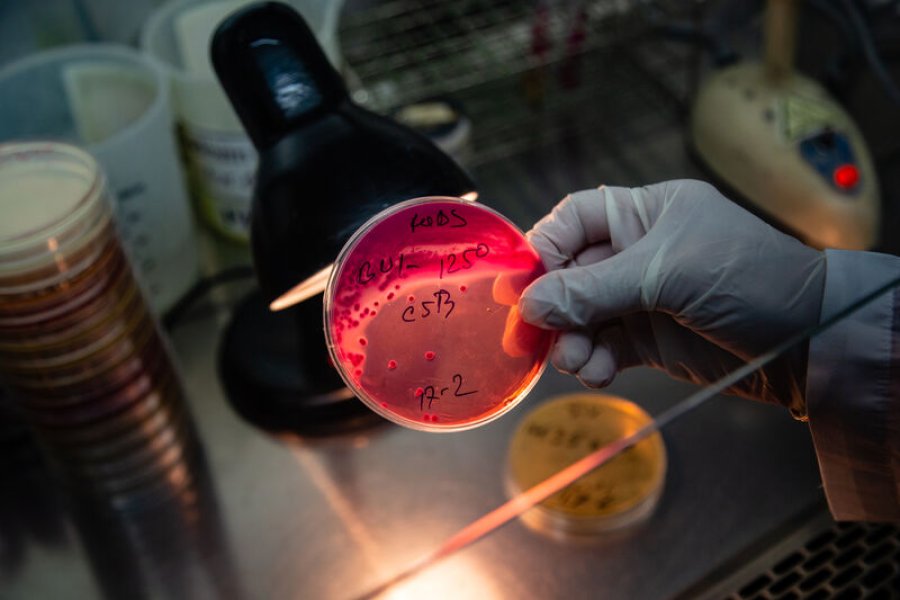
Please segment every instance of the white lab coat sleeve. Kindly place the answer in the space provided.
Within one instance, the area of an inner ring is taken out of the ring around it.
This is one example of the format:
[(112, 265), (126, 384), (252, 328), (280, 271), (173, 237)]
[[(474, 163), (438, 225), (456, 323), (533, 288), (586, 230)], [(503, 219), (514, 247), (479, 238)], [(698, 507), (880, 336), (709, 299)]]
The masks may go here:
[[(893, 289), (810, 341), (806, 396), (810, 428), (830, 509), (836, 520), (900, 521), (900, 291)], [(821, 316), (823, 320), (900, 274), (900, 257), (876, 253), (827, 250), (827, 269)]]

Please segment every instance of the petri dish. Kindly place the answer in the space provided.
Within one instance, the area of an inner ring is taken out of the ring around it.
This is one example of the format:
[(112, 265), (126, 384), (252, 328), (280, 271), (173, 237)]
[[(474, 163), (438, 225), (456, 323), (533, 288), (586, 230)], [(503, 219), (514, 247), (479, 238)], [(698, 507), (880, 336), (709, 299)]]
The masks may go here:
[(555, 334), (524, 323), (515, 307), (524, 288), (545, 271), (539, 256), (516, 226), (497, 212), (478, 203), (451, 197), (426, 197), (400, 203), (376, 215), (355, 232), (340, 253), (326, 287), (324, 306), (325, 336), (332, 361), (349, 388), (374, 411), (400, 425), (424, 431), (456, 431), (480, 426), (506, 413), (530, 391), (544, 369)]
[(109, 428), (116, 428), (116, 423), (130, 420), (137, 423), (144, 417), (158, 408), (159, 403), (151, 392), (158, 388), (171, 389), (175, 387), (171, 377), (166, 381), (157, 382), (150, 379), (154, 374), (143, 376), (99, 402), (60, 406), (46, 409), (35, 415), (35, 423), (47, 428), (68, 429), (73, 436), (92, 437), (88, 429), (95, 426), (102, 428), (104, 423), (108, 422)]
[[(558, 539), (590, 539), (600, 534), (634, 525), (649, 517), (659, 500), (664, 486), (667, 462), (664, 442), (660, 433), (655, 433), (531, 509), (521, 517), (527, 526)], [(555, 397), (535, 408), (524, 417), (511, 438), (508, 455), (507, 485), (511, 495), (519, 494), (587, 455), (616, 440), (631, 434), (653, 420), (636, 404), (625, 399), (605, 394), (583, 392)]]

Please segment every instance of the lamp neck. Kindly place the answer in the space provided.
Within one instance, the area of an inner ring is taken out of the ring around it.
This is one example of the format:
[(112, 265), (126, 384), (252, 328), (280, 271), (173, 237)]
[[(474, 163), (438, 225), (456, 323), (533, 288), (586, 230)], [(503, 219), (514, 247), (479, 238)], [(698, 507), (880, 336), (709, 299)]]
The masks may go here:
[(217, 29), (211, 42), (211, 59), (219, 79), (250, 138), (259, 150), (267, 148), (293, 130), (335, 108), (347, 99), (348, 94), (341, 77), (328, 61), (311, 30), (297, 13), (285, 5), (273, 1), (249, 6), (232, 14)]
[(766, 8), (764, 26), (765, 59), (766, 73), (771, 79), (779, 80), (789, 76), (793, 69), (794, 52), (796, 32), (796, 0), (768, 0)]

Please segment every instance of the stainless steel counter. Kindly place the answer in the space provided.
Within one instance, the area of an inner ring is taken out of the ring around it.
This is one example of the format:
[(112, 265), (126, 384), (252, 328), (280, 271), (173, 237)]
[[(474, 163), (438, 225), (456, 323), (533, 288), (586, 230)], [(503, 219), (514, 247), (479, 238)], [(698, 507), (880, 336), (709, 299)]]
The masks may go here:
[[(125, 536), (103, 521), (74, 521), (64, 512), (62, 533), (52, 545), (33, 536), (25, 542), (21, 563), (3, 571), (3, 598), (64, 598), (129, 597), (216, 598), (350, 598), (364, 592), (436, 546), (448, 536), (506, 499), (503, 482), (506, 445), (524, 412), (552, 395), (581, 388), (575, 379), (548, 370), (526, 401), (506, 417), (479, 429), (445, 436), (386, 426), (361, 434), (315, 441), (276, 439), (239, 420), (226, 404), (215, 373), (214, 356), (222, 315), (211, 312), (194, 316), (175, 330), (173, 337), (208, 462), (208, 484), (200, 485), (194, 510), (186, 516), (178, 501), (167, 514), (124, 524)], [(724, 397), (664, 431), (670, 467), (664, 493), (655, 515), (639, 527), (586, 544), (555, 541), (516, 522), (389, 592), (384, 598), (666, 598), (687, 589), (717, 566), (822, 501), (809, 433), (780, 409)], [(640, 368), (621, 375), (609, 391), (633, 399), (653, 414), (692, 391), (691, 387)]]

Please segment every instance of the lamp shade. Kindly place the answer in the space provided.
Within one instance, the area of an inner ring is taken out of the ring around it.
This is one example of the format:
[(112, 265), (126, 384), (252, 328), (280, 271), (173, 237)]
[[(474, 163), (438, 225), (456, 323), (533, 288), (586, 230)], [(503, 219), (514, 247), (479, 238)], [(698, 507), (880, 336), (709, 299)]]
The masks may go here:
[(216, 30), (211, 47), (213, 66), (232, 104), (260, 154), (251, 215), (251, 238), (256, 272), (265, 298), (270, 301), (331, 263), (352, 233), (373, 215), (395, 203), (417, 197), (436, 195), (460, 196), (475, 189), (465, 172), (428, 139), (400, 124), (353, 104), (339, 74), (327, 59), (302, 17), (285, 4), (269, 2), (250, 5), (230, 15)]

